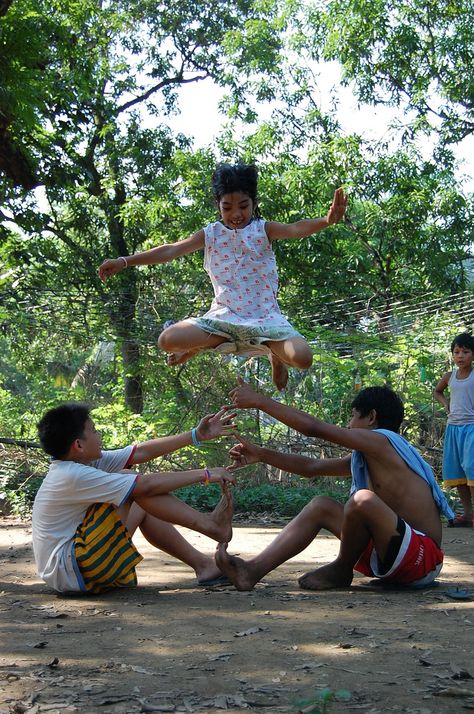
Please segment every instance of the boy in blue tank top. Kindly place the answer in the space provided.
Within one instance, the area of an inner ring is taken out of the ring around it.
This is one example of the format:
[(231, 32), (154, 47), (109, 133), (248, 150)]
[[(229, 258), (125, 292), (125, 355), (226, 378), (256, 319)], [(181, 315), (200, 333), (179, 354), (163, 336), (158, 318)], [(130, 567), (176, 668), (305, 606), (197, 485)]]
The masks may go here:
[[(461, 333), (454, 338), (451, 344), (451, 352), (457, 369), (444, 373), (434, 390), (434, 398), (443, 405), (448, 413), (448, 419), (445, 435), (443, 455), (443, 475), (444, 485), (448, 487), (456, 486), (464, 513), (459, 514), (449, 523), (450, 527), (473, 527), (474, 479), (474, 373), (472, 367), (474, 356), (474, 337), (468, 333)], [(449, 399), (443, 393), (449, 388)]]

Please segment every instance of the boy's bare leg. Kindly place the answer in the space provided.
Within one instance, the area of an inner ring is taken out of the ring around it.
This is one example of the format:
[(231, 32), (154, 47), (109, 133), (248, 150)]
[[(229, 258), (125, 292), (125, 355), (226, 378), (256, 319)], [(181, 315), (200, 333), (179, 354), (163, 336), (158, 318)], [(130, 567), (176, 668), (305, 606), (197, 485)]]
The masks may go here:
[(474, 515), (473, 511), (474, 499), (474, 488), (466, 484), (458, 484), (457, 487), (458, 494), (462, 504), (463, 512), (462, 517), (467, 521), (473, 520)]
[(205, 555), (191, 545), (173, 525), (147, 514), (138, 504), (133, 503), (125, 523), (131, 535), (139, 528), (149, 543), (164, 552), (190, 566), (194, 571), (198, 580), (211, 580), (221, 575), (213, 557)]
[(331, 563), (306, 574), (299, 579), (300, 588), (312, 590), (323, 590), (349, 587), (353, 578), (353, 568), (364, 551), (370, 540), (374, 540), (374, 546), (379, 558), (383, 560), (386, 554), (388, 546), (392, 538), (398, 534), (397, 528), (398, 516), (377, 496), (369, 490), (360, 490), (354, 494), (345, 506), (342, 526), (340, 550), (337, 558)]
[(169, 353), (167, 361), (170, 366), (184, 363), (193, 357), (199, 352), (206, 349), (212, 349), (218, 345), (229, 340), (221, 336), (211, 334), (186, 321), (182, 321), (168, 327), (160, 334), (158, 342), (160, 348)]
[(264, 343), (269, 347), (272, 353), (270, 360), (272, 367), (272, 379), (274, 383), (279, 390), (283, 389), (286, 385), (288, 380), (288, 372), (287, 365), (301, 369), (306, 369), (311, 366), (313, 357), (310, 347), (304, 339), (300, 337), (294, 337), (286, 340), (278, 341), (268, 341)]
[(260, 579), (280, 565), (306, 548), (314, 539), (322, 527), (339, 537), (343, 516), (343, 506), (332, 499), (325, 497), (316, 497), (298, 514), (260, 554), (248, 560), (229, 555), (226, 549), (226, 543), (220, 543), (216, 553), (216, 562), (222, 572), (227, 575), (237, 590), (246, 591), (251, 590)]
[(186, 527), (201, 533), (219, 542), (230, 540), (232, 536), (233, 502), (229, 484), (222, 485), (223, 495), (212, 513), (205, 514), (198, 511), (189, 506), (172, 494), (167, 494), (156, 496), (142, 497), (135, 500), (147, 513), (161, 520)]

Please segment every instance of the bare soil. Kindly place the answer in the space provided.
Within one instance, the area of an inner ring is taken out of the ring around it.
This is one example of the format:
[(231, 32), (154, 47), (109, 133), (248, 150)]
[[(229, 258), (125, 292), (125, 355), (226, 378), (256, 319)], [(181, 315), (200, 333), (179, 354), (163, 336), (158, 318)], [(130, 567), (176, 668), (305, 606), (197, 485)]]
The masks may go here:
[[(455, 713), (474, 709), (474, 664), (472, 658), (474, 623), (473, 529), (444, 529), (445, 564), (438, 585), (423, 591), (386, 590), (363, 578), (357, 578), (350, 590), (312, 594), (298, 589), (297, 576), (334, 559), (339, 543), (330, 535), (320, 535), (310, 548), (265, 578), (251, 593), (239, 593), (231, 587), (201, 588), (187, 567), (150, 547), (140, 536), (135, 540), (145, 559), (139, 567), (139, 588), (89, 597), (62, 597), (49, 590), (35, 574), (29, 524), (8, 517), (0, 520), (0, 713), (97, 714), (132, 714), (136, 712), (279, 712), (318, 711), (300, 700), (315, 700), (317, 690), (350, 691), (350, 699), (328, 703), (329, 714), (358, 711), (374, 714), (389, 712), (416, 714)], [(237, 524), (229, 551), (245, 557), (260, 551), (277, 533), (282, 524)], [(185, 533), (198, 548), (210, 552), (215, 546), (205, 537), (189, 532)], [(471, 599), (454, 599), (461, 589)]]

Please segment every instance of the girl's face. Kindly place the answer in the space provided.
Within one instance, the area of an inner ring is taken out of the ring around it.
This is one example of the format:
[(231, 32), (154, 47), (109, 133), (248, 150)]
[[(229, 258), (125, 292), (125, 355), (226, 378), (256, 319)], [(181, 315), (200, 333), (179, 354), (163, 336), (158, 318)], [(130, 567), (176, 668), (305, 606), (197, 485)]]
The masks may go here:
[(218, 206), (220, 215), (225, 225), (232, 229), (241, 229), (247, 226), (252, 219), (254, 208), (254, 204), (250, 196), (242, 192), (225, 193), (218, 201)]

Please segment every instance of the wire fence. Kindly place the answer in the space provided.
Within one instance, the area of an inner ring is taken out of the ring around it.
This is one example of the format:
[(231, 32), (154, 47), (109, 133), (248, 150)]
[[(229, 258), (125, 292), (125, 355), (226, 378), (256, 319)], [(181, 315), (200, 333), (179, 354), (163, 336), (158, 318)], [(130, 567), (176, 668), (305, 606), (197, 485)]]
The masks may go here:
[[(340, 396), (368, 384), (368, 380), (388, 381), (404, 395), (417, 382), (416, 395), (408, 417), (408, 426), (412, 425), (411, 439), (439, 472), (445, 418), (431, 396), (434, 382), (449, 366), (449, 342), (454, 335), (474, 325), (474, 291), (466, 290), (444, 297), (429, 291), (392, 301), (388, 308), (381, 299), (355, 299), (350, 302), (327, 295), (318, 295), (318, 309), (313, 312), (301, 311), (298, 320), (313, 349), (314, 359), (311, 369), (303, 373), (293, 370), (285, 399), (310, 411), (313, 405), (320, 416), (339, 423), (347, 407), (347, 397)], [(162, 329), (164, 317), (187, 317), (191, 309), (200, 307), (185, 288), (174, 295), (172, 304), (163, 302), (153, 289), (144, 285), (138, 292), (138, 299), (133, 306), (134, 327), (127, 336), (117, 335), (107, 316), (122, 306), (127, 293), (116, 289), (103, 295), (72, 286), (61, 291), (38, 287), (33, 296), (17, 288), (0, 291), (0, 336), (24, 346), (26, 363), (30, 346), (45, 339), (44, 358), (53, 381), (63, 374), (67, 388), (86, 360), (89, 371), (89, 384), (94, 385), (104, 380), (104, 365), (114, 365), (106, 376), (108, 380), (116, 380), (118, 347), (130, 340), (139, 347), (144, 361), (151, 363), (161, 379), (171, 379), (157, 348), (157, 338)], [(202, 412), (211, 392), (217, 401), (221, 385), (215, 358), (198, 363), (203, 371), (180, 369), (173, 383), (187, 394), (186, 409), (179, 409), (169, 430), (179, 431), (189, 414)], [(315, 455), (328, 452), (328, 446), (317, 442), (311, 442), (286, 430), (279, 430), (275, 435), (263, 421), (265, 436), (276, 441), (282, 449)], [(269, 371), (260, 369), (261, 359), (243, 365), (243, 360), (229, 359), (223, 368), (258, 382), (268, 380)], [(40, 446), (32, 439), (23, 439), (7, 433), (0, 436), (0, 445), (37, 450)], [(21, 376), (21, 368), (12, 376), (2, 362), (0, 378), (4, 384)], [(162, 368), (155, 368), (161, 358)], [(110, 390), (110, 401), (115, 393)], [(38, 368), (46, 367), (38, 362)]]

